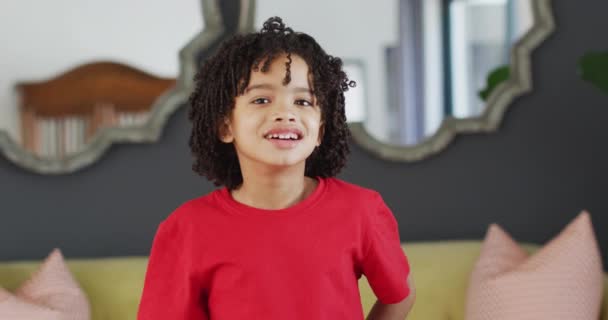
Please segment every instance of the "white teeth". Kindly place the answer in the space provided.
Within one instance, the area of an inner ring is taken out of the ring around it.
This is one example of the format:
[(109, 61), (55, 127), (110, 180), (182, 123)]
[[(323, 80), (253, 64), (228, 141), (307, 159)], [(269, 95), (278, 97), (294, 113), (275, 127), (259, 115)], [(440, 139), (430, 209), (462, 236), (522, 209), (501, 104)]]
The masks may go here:
[(298, 135), (294, 133), (288, 133), (286, 134), (269, 134), (265, 137), (268, 139), (280, 139), (287, 140), (289, 139), (294, 140), (298, 140)]

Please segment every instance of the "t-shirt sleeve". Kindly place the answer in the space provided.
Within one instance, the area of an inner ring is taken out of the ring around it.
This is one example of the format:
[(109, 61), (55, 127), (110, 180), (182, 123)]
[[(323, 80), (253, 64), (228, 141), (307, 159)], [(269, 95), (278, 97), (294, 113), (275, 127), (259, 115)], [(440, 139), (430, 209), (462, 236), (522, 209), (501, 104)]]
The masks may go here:
[(409, 262), (401, 246), (397, 222), (391, 211), (386, 205), (378, 193), (374, 203), (374, 207), (368, 211), (364, 226), (362, 271), (369, 283), (377, 298), (384, 304), (390, 304), (399, 302), (409, 296), (410, 290), (407, 281), (410, 270)]
[(209, 319), (201, 301), (201, 290), (194, 279), (191, 268), (192, 264), (191, 248), (185, 240), (187, 233), (165, 220), (159, 226), (156, 233), (149, 258), (142, 295), (137, 316), (138, 320), (194, 319), (198, 320)]

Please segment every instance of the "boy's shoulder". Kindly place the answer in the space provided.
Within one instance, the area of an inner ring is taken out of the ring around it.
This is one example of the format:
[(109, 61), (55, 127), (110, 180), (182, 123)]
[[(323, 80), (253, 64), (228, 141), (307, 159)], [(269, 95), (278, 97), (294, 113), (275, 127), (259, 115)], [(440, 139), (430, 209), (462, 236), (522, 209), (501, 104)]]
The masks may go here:
[(329, 178), (325, 181), (327, 181), (328, 190), (333, 193), (342, 193), (350, 197), (367, 200), (372, 199), (377, 199), (381, 195), (375, 190), (342, 180), (338, 178)]
[(216, 201), (217, 194), (221, 190), (215, 190), (203, 195), (187, 200), (178, 206), (165, 218), (164, 223), (173, 224), (187, 222), (185, 223), (191, 222), (196, 219), (200, 219), (204, 213), (216, 210), (220, 210), (217, 205), (217, 199)]

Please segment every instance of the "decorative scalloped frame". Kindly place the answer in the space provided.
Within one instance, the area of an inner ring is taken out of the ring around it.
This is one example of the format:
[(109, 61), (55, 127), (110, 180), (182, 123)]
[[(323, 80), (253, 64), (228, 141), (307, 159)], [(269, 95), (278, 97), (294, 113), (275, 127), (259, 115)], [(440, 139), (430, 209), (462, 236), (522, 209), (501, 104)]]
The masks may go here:
[[(219, 38), (225, 29), (219, 8), (219, 0), (201, 0), (205, 25), (204, 29), (180, 51), (180, 73), (175, 87), (158, 99), (152, 109), (150, 120), (146, 125), (138, 128), (107, 128), (100, 131), (80, 153), (59, 160), (40, 158), (24, 150), (4, 131), (0, 130), (0, 150), (5, 157), (22, 167), (43, 174), (53, 174), (70, 173), (91, 164), (100, 158), (112, 143), (119, 142), (141, 143), (158, 141), (163, 128), (171, 114), (185, 102), (194, 85), (193, 80), (196, 69), (196, 54)], [(530, 66), (530, 57), (532, 50), (536, 47), (554, 31), (555, 25), (551, 8), (551, 0), (532, 0), (532, 4), (535, 23), (529, 32), (515, 44), (511, 52), (511, 62), (512, 70), (510, 79), (498, 86), (490, 96), (483, 114), (477, 117), (459, 119), (450, 117), (445, 119), (436, 133), (421, 143), (413, 146), (402, 146), (387, 144), (378, 140), (369, 134), (363, 123), (350, 123), (349, 126), (354, 140), (367, 151), (385, 160), (410, 162), (420, 160), (437, 153), (444, 149), (457, 134), (480, 132), (492, 132), (496, 131), (509, 104), (516, 98), (532, 90), (532, 78)], [(238, 32), (253, 30), (255, 6), (255, 0), (240, 0), (241, 11), (239, 17)]]
[(152, 143), (158, 141), (164, 127), (172, 113), (186, 102), (194, 86), (193, 79), (197, 69), (197, 54), (203, 49), (208, 47), (224, 33), (225, 27), (219, 7), (219, 0), (201, 0), (202, 12), (204, 20), (204, 29), (198, 34), (179, 52), (180, 70), (176, 84), (173, 88), (158, 98), (152, 107), (149, 120), (144, 126), (129, 128), (107, 128), (100, 130), (86, 146), (83, 150), (73, 155), (60, 159), (51, 159), (38, 157), (19, 146), (5, 130), (0, 130), (0, 152), (7, 158), (19, 166), (41, 174), (57, 174), (70, 173), (89, 165), (99, 159), (110, 147), (114, 143), (141, 143), (145, 142)]
[(551, 7), (551, 0), (531, 0), (535, 24), (514, 46), (511, 51), (511, 78), (498, 86), (488, 98), (485, 110), (480, 116), (460, 119), (451, 117), (444, 119), (437, 132), (420, 143), (412, 146), (402, 146), (387, 144), (370, 135), (362, 122), (350, 123), (349, 125), (354, 141), (371, 153), (383, 159), (391, 161), (408, 162), (418, 161), (444, 150), (457, 134), (480, 132), (493, 132), (497, 130), (507, 108), (514, 99), (532, 90), (532, 81), (530, 57), (532, 51), (554, 31), (555, 25)]

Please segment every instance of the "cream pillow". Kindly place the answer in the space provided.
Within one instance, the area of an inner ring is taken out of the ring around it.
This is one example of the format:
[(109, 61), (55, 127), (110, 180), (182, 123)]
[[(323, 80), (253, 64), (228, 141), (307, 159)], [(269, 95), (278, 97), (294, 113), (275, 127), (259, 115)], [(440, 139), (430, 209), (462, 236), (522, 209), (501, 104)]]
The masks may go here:
[(582, 212), (558, 235), (533, 255), (529, 256), (510, 236), (497, 225), (493, 224), (489, 228), (482, 246), (479, 258), (475, 265), (470, 278), (465, 311), (465, 320), (554, 320), (559, 319), (598, 320), (600, 311), (603, 285), (603, 270), (600, 254), (591, 223), (590, 215), (586, 212)]
[(13, 294), (0, 287), (0, 319), (23, 320), (90, 320), (90, 307), (86, 296), (70, 272), (65, 263), (60, 250), (54, 249), (41, 265), (39, 269), (20, 287)]

